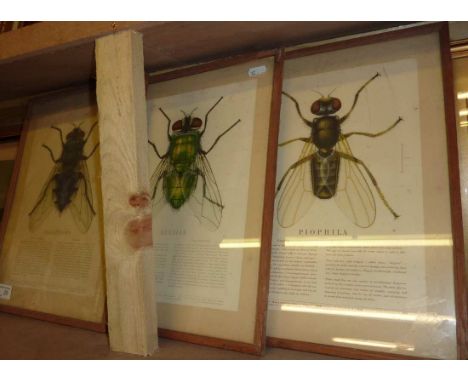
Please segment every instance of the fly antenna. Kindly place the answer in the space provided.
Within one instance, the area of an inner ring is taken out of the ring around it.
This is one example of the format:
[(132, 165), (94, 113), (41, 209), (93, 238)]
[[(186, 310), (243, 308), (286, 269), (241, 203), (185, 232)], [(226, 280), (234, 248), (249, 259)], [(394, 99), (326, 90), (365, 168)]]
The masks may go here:
[(183, 113), (184, 117), (187, 117), (187, 114), (184, 112), (186, 111), (180, 110), (181, 113)]
[(191, 111), (190, 116), (191, 116), (195, 110), (197, 110), (198, 107), (196, 107)]
[(321, 92), (314, 90), (311, 91), (314, 92), (318, 94), (322, 97), (324, 97), (324, 96)]
[(337, 88), (334, 88), (328, 95), (329, 98), (331, 95)]

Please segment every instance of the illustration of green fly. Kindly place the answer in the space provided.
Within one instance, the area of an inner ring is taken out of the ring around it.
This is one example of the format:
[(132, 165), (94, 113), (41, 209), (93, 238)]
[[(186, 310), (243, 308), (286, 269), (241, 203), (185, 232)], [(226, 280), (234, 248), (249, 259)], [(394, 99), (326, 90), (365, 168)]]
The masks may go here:
[(202, 147), (202, 139), (207, 127), (209, 115), (221, 101), (223, 96), (206, 112), (203, 123), (201, 119), (192, 115), (196, 109), (189, 114), (182, 111), (184, 117), (172, 124), (172, 134), (170, 134), (171, 120), (163, 110), (158, 108), (167, 120), (167, 136), (170, 146), (164, 155), (160, 155), (154, 142), (148, 141), (161, 161), (155, 169), (150, 181), (152, 192), (153, 205), (156, 210), (164, 205), (164, 199), (173, 209), (178, 210), (188, 201), (195, 215), (200, 221), (215, 229), (219, 227), (224, 206), (221, 197), (215, 178), (207, 157), (222, 137), (235, 127), (240, 122), (240, 118), (215, 139), (210, 148), (205, 151)]
[(34, 232), (40, 224), (54, 207), (61, 213), (69, 207), (74, 220), (81, 232), (87, 232), (96, 213), (93, 204), (92, 190), (86, 161), (92, 156), (98, 147), (99, 143), (94, 146), (89, 155), (84, 155), (84, 148), (93, 130), (97, 125), (97, 121), (91, 127), (86, 137), (84, 131), (80, 128), (81, 124), (77, 125), (73, 124), (73, 130), (66, 135), (66, 140), (63, 139), (63, 133), (61, 129), (55, 126), (50, 127), (58, 132), (60, 137), (62, 148), (60, 156), (56, 160), (51, 148), (45, 144), (41, 144), (49, 153), (51, 158), (55, 165), (52, 169), (40, 193), (39, 198), (29, 214), (29, 229)]
[(375, 178), (365, 163), (353, 155), (347, 139), (353, 135), (358, 135), (374, 138), (384, 135), (397, 126), (404, 119), (400, 117), (386, 129), (374, 134), (363, 132), (342, 133), (341, 128), (353, 111), (363, 90), (381, 74), (377, 73), (360, 87), (354, 96), (354, 100), (349, 111), (341, 117), (335, 115), (341, 108), (341, 102), (339, 98), (323, 95), (311, 104), (311, 113), (317, 117), (310, 121), (304, 117), (300, 109), (298, 101), (286, 92), (282, 94), (293, 102), (300, 118), (311, 130), (310, 137), (292, 139), (278, 145), (281, 147), (296, 141), (305, 142), (298, 160), (289, 167), (281, 179), (277, 187), (277, 194), (279, 198), (277, 206), (277, 215), (278, 223), (283, 227), (290, 227), (300, 220), (308, 211), (316, 198), (324, 200), (333, 198), (342, 212), (358, 226), (365, 228), (370, 226), (374, 223), (376, 214), (376, 207), (373, 193), (361, 169), (364, 170), (385, 206), (395, 218), (400, 217), (388, 203)]

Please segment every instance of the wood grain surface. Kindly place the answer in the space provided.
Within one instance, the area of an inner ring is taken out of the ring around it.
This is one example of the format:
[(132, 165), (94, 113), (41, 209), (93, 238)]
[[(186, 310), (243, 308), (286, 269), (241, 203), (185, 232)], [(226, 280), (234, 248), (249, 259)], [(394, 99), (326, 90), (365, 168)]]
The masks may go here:
[[(147, 236), (149, 230), (151, 236), (151, 211), (148, 204), (134, 204), (134, 200), (147, 194), (149, 187), (149, 181), (147, 163), (147, 128), (142, 36), (138, 32), (126, 31), (104, 37), (96, 41), (97, 93), (99, 112), (102, 177), (104, 230), (106, 263), (108, 322), (111, 350), (144, 355), (152, 354), (157, 347), (157, 327), (154, 268), (154, 254), (151, 242), (141, 246), (134, 245), (139, 236)], [(140, 230), (135, 228), (141, 222)]]

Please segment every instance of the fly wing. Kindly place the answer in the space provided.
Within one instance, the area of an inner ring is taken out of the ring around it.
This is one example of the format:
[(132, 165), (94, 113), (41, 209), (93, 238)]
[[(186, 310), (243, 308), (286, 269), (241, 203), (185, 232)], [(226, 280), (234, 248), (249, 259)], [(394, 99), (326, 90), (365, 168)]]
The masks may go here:
[(223, 206), (221, 196), (216, 181), (215, 177), (208, 160), (204, 154), (199, 153), (195, 161), (195, 169), (198, 173), (197, 185), (189, 199), (189, 204), (195, 215), (203, 226), (204, 226), (210, 230), (217, 230), (221, 222)]
[(48, 215), (54, 207), (54, 195), (53, 190), (55, 186), (54, 177), (58, 170), (57, 166), (54, 166), (51, 171), (45, 183), (44, 184), (37, 200), (31, 211), (29, 213), (29, 229), (32, 233), (37, 229), (42, 222)]
[(150, 179), (150, 192), (153, 203), (153, 210), (157, 213), (165, 206), (164, 199), (165, 201), (163, 185), (164, 177), (169, 171), (170, 169), (170, 163), (169, 158), (163, 158), (158, 164)]
[(81, 161), (79, 166), (80, 176), (77, 185), (77, 189), (74, 195), (72, 195), (70, 206), (70, 210), (75, 222), (82, 233), (84, 233), (88, 231), (93, 218), (96, 214), (93, 204), (93, 197), (91, 184), (88, 169), (85, 160)]
[(280, 193), (276, 212), (278, 223), (285, 228), (292, 226), (298, 221), (307, 213), (315, 199), (313, 192), (313, 186), (311, 176), (310, 164), (312, 157), (316, 150), (314, 145), (310, 142), (306, 142), (303, 147), (299, 159), (288, 170), (282, 181), (281, 189), (276, 191)]
[[(350, 160), (341, 157), (341, 168), (337, 187), (337, 191), (334, 199), (341, 211), (359, 227), (366, 228), (372, 225), (375, 220), (376, 214), (376, 208), (373, 194), (363, 173), (356, 163)], [(337, 145), (337, 151), (348, 155), (353, 156), (351, 149), (346, 139), (342, 136)]]

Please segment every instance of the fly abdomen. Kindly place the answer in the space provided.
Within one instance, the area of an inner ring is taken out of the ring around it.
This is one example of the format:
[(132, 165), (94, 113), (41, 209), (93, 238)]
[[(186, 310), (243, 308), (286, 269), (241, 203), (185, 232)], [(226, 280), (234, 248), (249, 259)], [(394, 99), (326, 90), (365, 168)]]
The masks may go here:
[(196, 187), (198, 175), (195, 171), (188, 169), (185, 173), (180, 173), (177, 171), (172, 171), (164, 178), (163, 182), (163, 186), (165, 194), (166, 199), (171, 206), (175, 209), (179, 209), (189, 198), (191, 194)]
[(337, 187), (340, 161), (340, 158), (337, 152), (333, 151), (328, 156), (324, 157), (317, 152), (315, 153), (311, 162), (311, 175), (313, 187), (313, 192), (315, 196), (321, 199), (330, 199), (335, 195)]
[(61, 172), (56, 174), (54, 178), (55, 182), (55, 187), (53, 191), (55, 197), (54, 201), (58, 209), (61, 213), (70, 203), (72, 198), (76, 192), (78, 188), (78, 182), (80, 179), (80, 173), (74, 171), (66, 172)]

